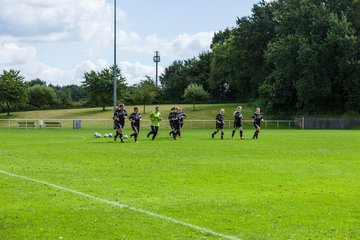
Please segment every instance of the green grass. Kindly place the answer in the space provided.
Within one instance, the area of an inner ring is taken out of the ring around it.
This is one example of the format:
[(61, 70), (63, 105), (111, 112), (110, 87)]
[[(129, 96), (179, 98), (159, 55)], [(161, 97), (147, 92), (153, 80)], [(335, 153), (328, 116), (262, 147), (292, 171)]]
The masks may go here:
[[(95, 130), (43, 129), (0, 129), (0, 170), (43, 181), (109, 200), (129, 205), (242, 239), (360, 239), (360, 150), (358, 146), (360, 131), (338, 131), (262, 130), (259, 140), (251, 140), (253, 130), (246, 130), (244, 141), (230, 139), (230, 130), (226, 131), (225, 140), (220, 140), (218, 134), (213, 141), (210, 136), (212, 130), (185, 130), (181, 140), (173, 141), (169, 138), (167, 129), (161, 128), (159, 137), (153, 142), (145, 138), (147, 129), (143, 128), (138, 144), (129, 141), (124, 144), (113, 143), (112, 139), (95, 139), (92, 135)], [(123, 209), (45, 185), (0, 173), (0, 239), (219, 239), (219, 237), (127, 209)]]

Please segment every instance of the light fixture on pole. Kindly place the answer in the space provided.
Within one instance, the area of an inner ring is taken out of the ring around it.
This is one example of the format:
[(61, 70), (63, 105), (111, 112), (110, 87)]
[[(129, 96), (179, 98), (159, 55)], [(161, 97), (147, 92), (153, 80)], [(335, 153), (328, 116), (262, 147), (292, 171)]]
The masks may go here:
[(154, 53), (153, 60), (156, 64), (156, 78), (155, 83), (156, 81), (156, 86), (158, 86), (158, 64), (160, 61), (160, 53), (159, 51), (155, 51)]
[(114, 87), (113, 85), (114, 90), (113, 95), (114, 99), (114, 113), (116, 110), (117, 102), (117, 98), (116, 79), (117, 75), (116, 70), (116, 64), (117, 66), (116, 59), (116, 0), (114, 0), (114, 62), (113, 69)]

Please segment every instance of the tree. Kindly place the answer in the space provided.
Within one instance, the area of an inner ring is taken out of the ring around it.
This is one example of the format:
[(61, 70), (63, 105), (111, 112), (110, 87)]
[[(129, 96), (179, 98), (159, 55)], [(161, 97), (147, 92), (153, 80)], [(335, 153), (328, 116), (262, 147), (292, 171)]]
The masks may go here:
[(181, 100), (182, 96), (181, 94), (184, 90), (188, 84), (185, 72), (185, 65), (184, 61), (174, 61), (169, 67), (165, 68), (165, 69), (164, 73), (160, 76), (160, 80), (162, 87), (164, 91), (164, 99), (173, 102), (178, 102)]
[[(84, 77), (83, 86), (88, 94), (89, 99), (92, 104), (98, 105), (102, 107), (104, 112), (106, 105), (110, 105), (113, 101), (113, 86), (114, 88), (113, 79), (113, 68), (106, 68), (98, 72), (92, 71), (84, 73)], [(116, 76), (117, 92), (117, 96), (123, 97), (123, 95), (125, 92), (126, 85), (125, 84), (125, 79), (126, 78), (122, 77), (120, 69), (116, 67)]]
[(47, 85), (46, 82), (41, 80), (42, 79), (37, 78), (36, 79), (29, 81), (26, 83), (30, 86), (39, 85), (45, 85), (45, 86)]
[(44, 109), (48, 108), (52, 105), (57, 103), (58, 99), (56, 93), (54, 89), (45, 85), (41, 85), (37, 84), (29, 88), (28, 93), (28, 100), (30, 104), (39, 108)]
[(78, 102), (85, 99), (86, 97), (86, 92), (83, 86), (73, 85), (69, 85), (61, 87), (61, 91), (62, 90), (70, 93), (71, 99), (74, 102)]
[(9, 116), (10, 114), (11, 107), (13, 107), (20, 104), (25, 102), (26, 100), (26, 87), (23, 81), (25, 77), (19, 76), (20, 72), (12, 69), (8, 71), (4, 70), (3, 69), (3, 73), (0, 76), (0, 102), (4, 103), (6, 106), (7, 115)]
[(197, 101), (206, 100), (209, 96), (209, 94), (204, 90), (202, 85), (197, 85), (199, 84), (191, 83), (193, 84), (189, 84), (185, 90), (183, 95), (185, 99), (186, 100), (193, 103), (193, 110), (195, 110), (195, 102)]
[(145, 105), (147, 104), (151, 104), (154, 98), (158, 95), (158, 91), (159, 89), (155, 86), (154, 82), (149, 76), (145, 76), (146, 79), (142, 80), (139, 84), (134, 85), (134, 95), (135, 97), (133, 102), (143, 104), (143, 113), (145, 113)]

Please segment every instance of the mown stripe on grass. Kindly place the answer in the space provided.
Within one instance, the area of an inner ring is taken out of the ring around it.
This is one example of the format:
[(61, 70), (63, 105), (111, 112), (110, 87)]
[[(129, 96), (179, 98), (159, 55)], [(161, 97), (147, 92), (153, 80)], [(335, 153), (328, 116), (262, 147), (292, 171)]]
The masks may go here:
[(99, 197), (94, 196), (74, 190), (47, 182), (40, 180), (35, 179), (24, 176), (11, 173), (6, 171), (0, 170), (0, 173), (10, 176), (23, 179), (37, 183), (43, 184), (58, 189), (79, 195), (107, 204), (116, 206), (123, 209), (127, 209), (138, 212), (157, 218), (170, 222), (180, 225), (184, 226), (206, 233), (221, 237), (226, 239), (235, 240), (241, 240), (240, 238), (233, 236), (224, 234), (202, 227), (181, 221), (173, 218), (158, 214), (153, 212), (123, 204), (112, 201), (107, 200)]

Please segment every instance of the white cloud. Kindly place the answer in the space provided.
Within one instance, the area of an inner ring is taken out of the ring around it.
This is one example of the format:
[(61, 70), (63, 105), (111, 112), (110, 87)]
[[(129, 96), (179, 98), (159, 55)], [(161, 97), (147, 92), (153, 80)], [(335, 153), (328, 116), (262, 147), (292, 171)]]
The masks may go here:
[[(63, 85), (81, 83), (84, 71), (99, 70), (110, 65), (112, 56), (111, 51), (113, 42), (113, 5), (105, 0), (59, 0), (55, 1), (43, 0), (0, 0), (0, 64), (3, 69), (13, 69), (20, 70), (27, 80), (39, 78), (49, 83)], [(135, 32), (126, 30), (127, 21), (126, 14), (118, 8), (118, 18), (117, 46), (122, 58), (119, 65), (130, 86), (138, 82), (146, 75), (155, 76), (155, 67), (141, 63), (144, 58), (149, 63), (155, 50), (160, 51), (162, 61), (160, 65), (165, 65), (176, 59), (184, 59), (194, 57), (200, 52), (208, 50), (213, 36), (213, 32), (201, 32), (193, 35), (185, 33), (180, 34), (172, 38), (165, 38), (155, 34), (143, 36)], [(141, 58), (132, 62), (128, 61), (126, 56), (134, 56), (135, 54)], [(52, 65), (40, 57), (58, 56), (51, 59)], [(41, 47), (46, 42), (46, 49)], [(160, 66), (159, 73), (164, 70)], [(70, 58), (72, 66), (68, 63)], [(77, 47), (71, 47), (73, 43)]]
[[(109, 4), (104, 0), (59, 0), (55, 1), (37, 0), (20, 0), (14, 1), (4, 0), (0, 0), (0, 35), (12, 35), (22, 39), (26, 39), (34, 41), (63, 41), (84, 40), (88, 41), (95, 40), (99, 41), (106, 38), (112, 34), (113, 11), (113, 6)], [(117, 20), (122, 24), (126, 19), (126, 14), (119, 9)]]
[(32, 80), (38, 78), (47, 82), (55, 85), (59, 84), (63, 85), (72, 84), (74, 78), (72, 72), (58, 68), (50, 66), (40, 61), (38, 57), (36, 49), (30, 46), (20, 46), (14, 43), (2, 43), (0, 46), (0, 62), (2, 69), (7, 70), (12, 69), (19, 70), (21, 75), (24, 76), (26, 81)]
[[(128, 85), (132, 85), (138, 83), (142, 80), (145, 79), (146, 74), (147, 75), (151, 77), (155, 80), (155, 72), (156, 70), (154, 66), (144, 65), (139, 62), (137, 62), (133, 63), (124, 61), (125, 62), (120, 62), (119, 66), (121, 67), (122, 72), (128, 81), (127, 80)], [(159, 75), (164, 71), (164, 67), (158, 67)]]
[(183, 58), (194, 57), (194, 53), (199, 53), (210, 49), (210, 45), (214, 34), (214, 32), (201, 32), (196, 34), (192, 35), (186, 33), (178, 35), (175, 39), (170, 39), (158, 37), (156, 34), (149, 35), (142, 39), (134, 33), (131, 38), (124, 33), (121, 34), (122, 38), (122, 41), (118, 42), (118, 47), (122, 50), (133, 52), (146, 54), (151, 55), (155, 50), (159, 50), (163, 56), (167, 56), (173, 58)]
[[(92, 70), (99, 71), (104, 68), (113, 66), (104, 59), (92, 60), (84, 60), (70, 70), (66, 70), (47, 65), (39, 60), (36, 49), (30, 46), (20, 46), (14, 43), (4, 43), (0, 45), (0, 63), (3, 69), (7, 70), (12, 69), (19, 70), (21, 75), (24, 76), (26, 81), (32, 80), (38, 78), (49, 83), (47, 84), (60, 85), (81, 84), (84, 73)], [(128, 85), (133, 85), (143, 79), (145, 75), (154, 76), (155, 71), (155, 67), (141, 64), (140, 62), (133, 63), (125, 61), (118, 63), (124, 76), (126, 77)], [(159, 67), (159, 74), (165, 69)]]
[(36, 49), (32, 47), (21, 47), (15, 44), (16, 43), (3, 43), (0, 47), (0, 64), (3, 65), (21, 65), (33, 60), (36, 56)]

